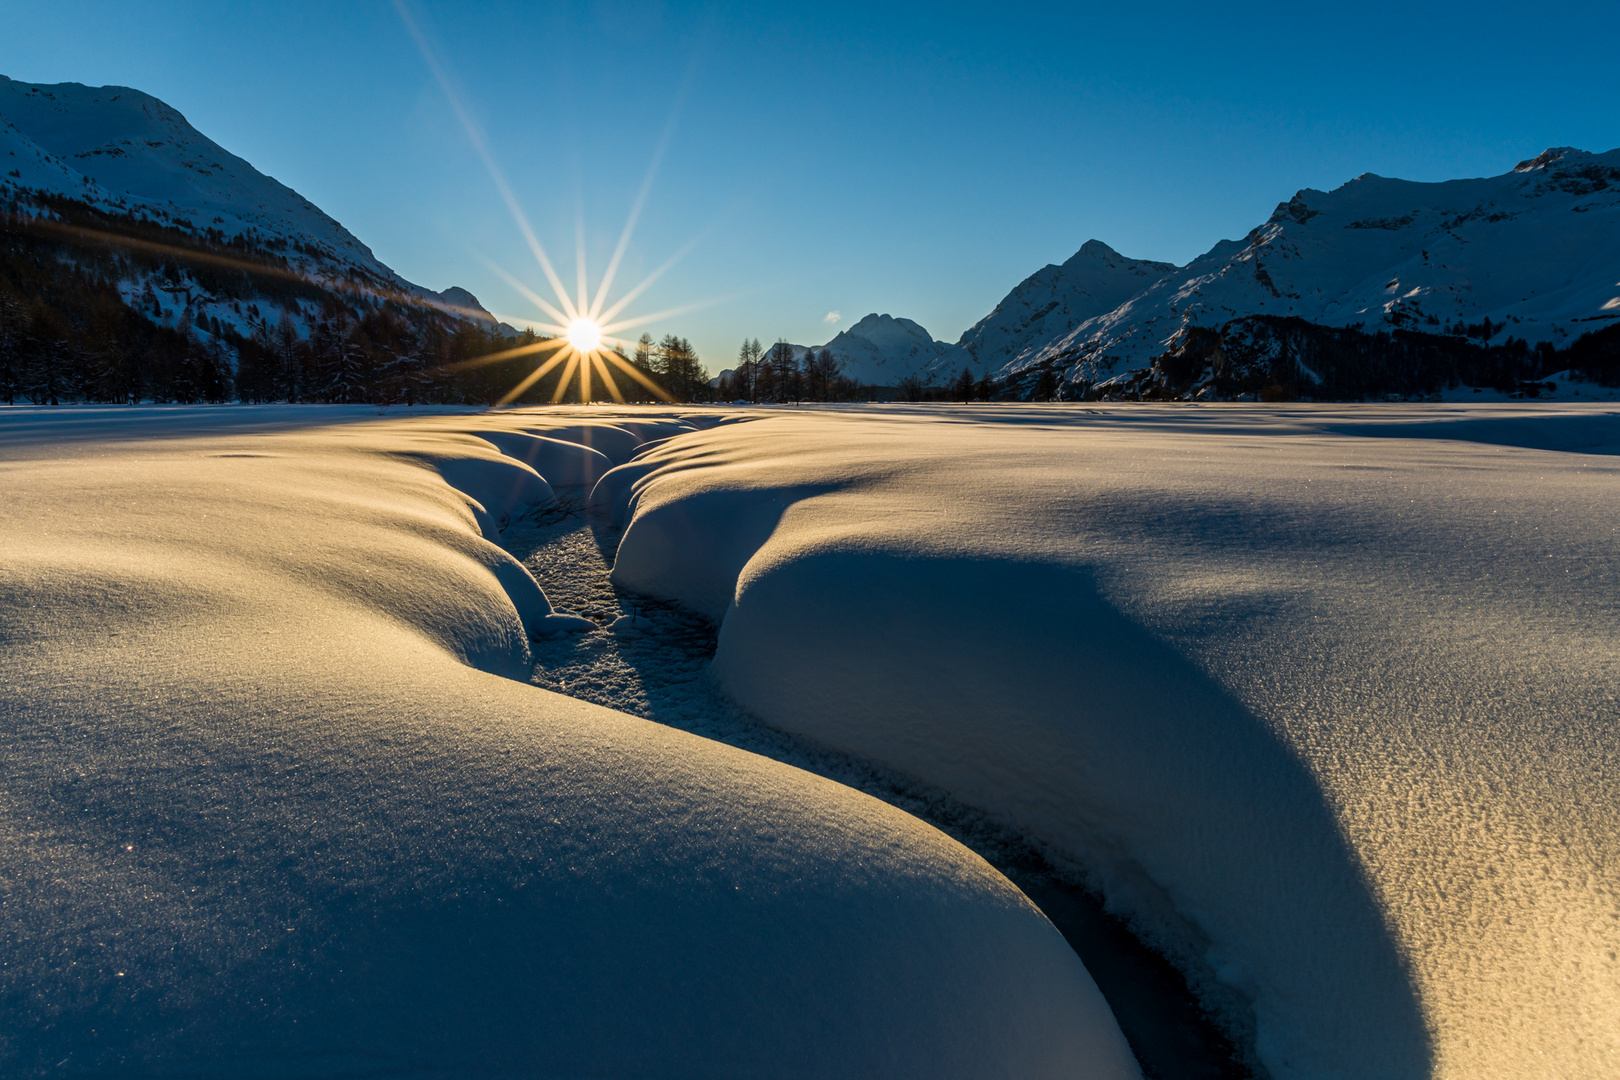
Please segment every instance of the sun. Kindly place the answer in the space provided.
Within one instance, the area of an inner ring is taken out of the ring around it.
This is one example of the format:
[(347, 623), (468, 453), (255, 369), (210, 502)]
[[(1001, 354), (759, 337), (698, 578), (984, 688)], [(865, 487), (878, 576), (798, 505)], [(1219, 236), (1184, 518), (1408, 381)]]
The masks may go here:
[(423, 32), (402, 3), (395, 2), (397, 10), (483, 162), (552, 291), (555, 304), (487, 257), (480, 259), (546, 316), (543, 320), (525, 319), (529, 327), (543, 336), (540, 340), (461, 361), (448, 368), (470, 368), (531, 356), (537, 363), (496, 405), (511, 404), (549, 373), (560, 368), (551, 401), (560, 402), (573, 384), (582, 403), (593, 402), (593, 385), (602, 388), (617, 403), (626, 400), (615, 375), (628, 379), (661, 401), (675, 400), (646, 370), (627, 359), (635, 345), (622, 335), (633, 328), (686, 313), (722, 301), (711, 300), (627, 318), (621, 313), (669, 270), (702, 238), (694, 239), (610, 304), (608, 298), (665, 150), (660, 142), (594, 295), (587, 285), (583, 215), (578, 222), (576, 242), (577, 290), (567, 289), (527, 218), (480, 129), (471, 116)]
[(602, 345), (602, 329), (594, 320), (587, 317), (573, 319), (567, 326), (567, 338), (575, 350), (583, 354), (589, 354), (598, 351)]

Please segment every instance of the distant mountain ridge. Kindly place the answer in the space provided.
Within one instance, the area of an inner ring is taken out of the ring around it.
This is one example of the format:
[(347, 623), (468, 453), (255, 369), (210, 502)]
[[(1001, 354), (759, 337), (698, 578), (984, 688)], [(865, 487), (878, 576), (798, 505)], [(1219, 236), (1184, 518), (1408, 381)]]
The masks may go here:
[[(1005, 380), (1025, 380), (1044, 367), (1071, 396), (1095, 395), (1131, 381), (1195, 328), (1214, 330), (1249, 317), (1293, 319), (1320, 327), (1472, 337), (1488, 347), (1514, 340), (1563, 348), (1588, 331), (1620, 321), (1620, 149), (1601, 154), (1556, 147), (1497, 177), (1420, 184), (1365, 174), (1330, 192), (1300, 190), (1241, 241), (1223, 241), (1184, 267), (1126, 259), (1093, 240), (1068, 262), (1033, 274), (938, 359), (927, 374), (938, 382), (967, 365)], [(1117, 292), (1132, 283), (1139, 287), (1121, 298)]]
[(907, 377), (925, 369), (950, 347), (946, 343), (935, 340), (929, 332), (913, 320), (874, 313), (868, 315), (814, 351), (828, 350), (841, 361), (844, 375), (864, 385), (894, 386)]
[[(794, 360), (802, 363), (807, 355), (830, 351), (839, 361), (841, 375), (860, 385), (893, 388), (912, 375), (922, 377), (951, 346), (935, 339), (924, 327), (912, 320), (887, 314), (871, 313), (823, 344), (810, 346), (789, 343)], [(728, 367), (721, 375), (734, 374)]]

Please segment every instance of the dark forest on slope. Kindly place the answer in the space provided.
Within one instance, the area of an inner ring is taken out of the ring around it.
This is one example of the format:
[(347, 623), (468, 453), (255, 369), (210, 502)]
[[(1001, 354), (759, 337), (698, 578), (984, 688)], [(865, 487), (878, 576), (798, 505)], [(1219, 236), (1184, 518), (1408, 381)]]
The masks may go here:
[[(302, 402), (404, 404), (495, 404), (535, 369), (534, 346), (547, 340), (528, 330), (512, 336), (491, 319), (467, 317), (353, 272), (337, 280), (312, 280), (295, 271), (282, 253), (253, 239), (108, 213), (71, 199), (39, 193), (0, 207), (0, 402)], [(676, 400), (693, 400), (708, 392), (707, 379), (688, 342), (671, 335), (625, 359)], [(511, 400), (519, 405), (549, 402), (556, 398), (561, 366)], [(223, 302), (241, 317), (249, 332), (192, 307), (203, 296), (217, 309)], [(655, 396), (631, 378), (619, 377), (618, 390), (631, 401)], [(184, 304), (183, 314), (165, 316), (158, 292)], [(577, 386), (569, 386), (559, 400), (577, 400)]]

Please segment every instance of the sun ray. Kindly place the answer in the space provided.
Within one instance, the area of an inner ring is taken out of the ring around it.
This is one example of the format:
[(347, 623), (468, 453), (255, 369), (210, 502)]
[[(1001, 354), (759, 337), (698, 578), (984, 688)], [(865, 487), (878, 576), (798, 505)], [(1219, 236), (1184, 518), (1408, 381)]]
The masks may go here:
[(466, 370), (567, 345), (568, 341), (563, 338), (553, 338), (531, 344), (482, 355), (454, 363), (445, 365), (438, 369), (445, 372), (452, 372)]
[(571, 294), (532, 228), (488, 142), (418, 19), (412, 16), (412, 0), (393, 0), (395, 9), (494, 184), (554, 294), (555, 304), (481, 253), (473, 251), (480, 261), (554, 322), (546, 323), (520, 318), (514, 320), (557, 337), (541, 342), (500, 351), (447, 366), (445, 370), (459, 370), (555, 350), (555, 354), (521, 379), (499, 404), (509, 404), (559, 365), (564, 365), (551, 400), (559, 403), (576, 380), (580, 402), (591, 402), (595, 377), (616, 403), (626, 400), (614, 372), (615, 366), (662, 401), (675, 399), (648, 374), (629, 362), (623, 350), (631, 347), (613, 333), (709, 307), (725, 300), (704, 301), (623, 320), (620, 315), (710, 233), (705, 229), (612, 304), (608, 300), (666, 152), (693, 72), (689, 70), (604, 272), (593, 296), (589, 283), (586, 233), (582, 202), (577, 206), (575, 237), (575, 287)]
[(481, 130), (462, 101), (422, 30), (412, 16), (404, 0), (393, 0), (396, 10), (486, 168), (531, 250), (571, 318), (578, 317), (550, 260), (532, 229), (494, 157)]
[(571, 317), (560, 311), (510, 273), (481, 253), (474, 250), (473, 254), (483, 262), (490, 270), (498, 275), (542, 311), (557, 321), (557, 333), (565, 333), (566, 324), (571, 321)]
[(486, 316), (493, 316), (496, 320), (510, 324), (520, 324), (521, 328), (532, 330), (549, 338), (553, 337), (566, 336), (567, 328), (558, 324), (536, 320), (524, 315), (516, 315), (490, 311)]
[(556, 366), (564, 357), (567, 353), (560, 353), (538, 367), (498, 402), (496, 407), (503, 406), (517, 399), (525, 391)]
[(616, 353), (611, 352), (605, 355), (608, 360), (616, 365), (651, 392), (659, 399), (668, 402), (675, 401), (672, 396), (638, 368)]
[(612, 399), (617, 403), (623, 403), (625, 399), (612, 376), (602, 353), (598, 352), (590, 353), (590, 358), (602, 380), (605, 384)]
[(589, 318), (601, 320), (601, 310), (627, 248), (640, 215), (650, 193), (651, 188), (672, 135), (677, 107), (670, 118), (655, 150), (646, 175), (628, 216), (624, 227), (589, 311)]
[(579, 360), (579, 354), (571, 349), (566, 354), (568, 361), (560, 377), (552, 398), (553, 403), (560, 402), (565, 393)]
[(686, 244), (622, 297), (611, 307), (594, 318), (600, 323), (607, 323), (677, 263), (686, 254), (706, 237), (710, 230), (705, 230)]
[(576, 219), (576, 275), (578, 295), (576, 307), (577, 312), (576, 319), (589, 319), (587, 299), (588, 291), (585, 228), (582, 209)]
[(610, 334), (644, 325), (662, 319), (671, 318), (727, 302), (732, 297), (721, 297), (672, 308), (602, 326), (602, 333)]

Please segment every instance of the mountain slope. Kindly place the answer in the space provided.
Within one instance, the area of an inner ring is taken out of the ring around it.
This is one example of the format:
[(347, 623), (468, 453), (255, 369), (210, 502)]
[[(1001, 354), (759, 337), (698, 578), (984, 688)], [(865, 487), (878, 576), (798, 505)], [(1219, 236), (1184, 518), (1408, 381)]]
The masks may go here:
[[(328, 289), (374, 293), (438, 308), (457, 317), (493, 322), (492, 317), (462, 288), (439, 293), (408, 281), (380, 261), (367, 246), (310, 201), (216, 144), (190, 125), (178, 111), (149, 94), (126, 87), (90, 87), (74, 83), (41, 85), (0, 78), (0, 199), (19, 202), (21, 212), (49, 220), (63, 216), (42, 203), (56, 198), (130, 224), (149, 224), (223, 246)], [(232, 310), (207, 311), (245, 333), (251, 328)], [(307, 307), (283, 307), (303, 331), (314, 312)], [(130, 281), (129, 295), (140, 294), (150, 282)], [(207, 306), (202, 289), (192, 288), (189, 297)]]
[(1174, 264), (1126, 258), (1096, 239), (1087, 241), (1074, 256), (1061, 265), (1050, 264), (1021, 282), (992, 312), (964, 333), (956, 345), (945, 351), (930, 368), (938, 376), (949, 377), (966, 365), (978, 372), (999, 370), (1017, 362), (1055, 337), (1065, 335), (1090, 318), (1106, 313), (1175, 269)]
[(274, 249), (285, 244), (295, 262), (310, 266), (322, 263), (362, 270), (394, 286), (423, 295), (430, 292), (406, 281), (376, 259), (371, 250), (307, 199), (229, 153), (192, 127), (179, 112), (153, 96), (125, 87), (92, 88), (78, 84), (34, 85), (0, 76), (0, 113), (12, 142), (25, 141), (36, 152), (22, 156), (30, 171), (18, 179), (24, 185), (77, 198), (106, 209), (133, 210), (179, 224), (256, 237), (261, 246)]
[(1620, 318), (1620, 149), (1599, 155), (1562, 147), (1546, 152), (1497, 177), (1422, 184), (1365, 174), (1331, 192), (1302, 189), (1242, 241), (1223, 241), (1192, 263), (1160, 278), (1120, 304), (1059, 333), (1035, 334), (1013, 348), (979, 354), (1002, 377), (1052, 364), (1072, 386), (1091, 386), (1146, 368), (1190, 327), (1216, 328), (1249, 316), (1292, 317), (1320, 326), (1474, 336), (1483, 343), (1500, 344), (1512, 338), (1563, 346)]
[(505, 347), (519, 332), (499, 322), (464, 288), (431, 291), (404, 279), (320, 208), (198, 133), (179, 112), (148, 94), (127, 88), (28, 84), (0, 77), (0, 401), (171, 401), (264, 400), (496, 401), (517, 381), (508, 365), (483, 373), (454, 366)]

